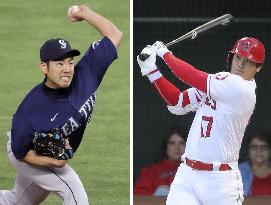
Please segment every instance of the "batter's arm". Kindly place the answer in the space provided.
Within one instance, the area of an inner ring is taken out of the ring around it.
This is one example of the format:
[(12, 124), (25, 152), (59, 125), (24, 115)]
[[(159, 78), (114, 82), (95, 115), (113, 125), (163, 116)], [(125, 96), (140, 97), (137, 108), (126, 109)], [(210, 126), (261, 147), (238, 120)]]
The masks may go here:
[[(142, 76), (147, 76), (161, 97), (167, 104), (169, 111), (174, 114), (183, 115), (191, 111), (195, 111), (197, 109), (201, 98), (199, 92), (194, 87), (193, 90), (189, 89), (189, 92), (186, 90), (182, 92), (175, 86), (171, 83), (164, 77), (163, 77), (156, 64), (156, 52), (158, 52), (154, 46), (147, 46), (142, 50), (141, 54), (148, 54), (150, 57), (145, 60), (141, 60), (140, 56), (137, 56), (137, 61), (141, 70)], [(191, 96), (192, 102), (190, 99)]]
[[(181, 94), (181, 91), (170, 82), (163, 76), (162, 76), (157, 79), (153, 81), (151, 81), (153, 86), (154, 86), (157, 92), (160, 96), (166, 103), (168, 105), (175, 105), (178, 103), (180, 94)], [(158, 70), (157, 72), (159, 72)]]
[(191, 65), (175, 57), (172, 53), (168, 52), (163, 55), (163, 59), (168, 66), (177, 78), (178, 78), (183, 82), (205, 93), (207, 93), (207, 79), (209, 74), (205, 72), (201, 71), (197, 69)]
[[(199, 92), (194, 88), (189, 89), (187, 90), (181, 91), (170, 82), (163, 76), (162, 75), (159, 70), (156, 70), (156, 71), (148, 75), (147, 76), (154, 86), (156, 90), (164, 101), (167, 103), (168, 110), (172, 113), (174, 114), (183, 115), (191, 111), (195, 111), (195, 109), (197, 109), (198, 104), (201, 100), (201, 96)], [(189, 94), (190, 91), (190, 96)]]
[(67, 160), (60, 160), (45, 156), (38, 155), (34, 150), (29, 150), (25, 157), (22, 160), (20, 160), (33, 165), (34, 165), (46, 167), (55, 167), (60, 168), (65, 166), (67, 162)]
[(123, 34), (122, 33), (113, 23), (106, 18), (97, 13), (88, 7), (84, 5), (80, 5), (80, 10), (72, 13), (73, 17), (77, 18), (79, 22), (81, 20), (86, 20), (91, 26), (95, 27), (95, 28), (101, 35), (106, 36), (110, 39), (115, 46), (116, 47), (120, 46), (119, 45)]

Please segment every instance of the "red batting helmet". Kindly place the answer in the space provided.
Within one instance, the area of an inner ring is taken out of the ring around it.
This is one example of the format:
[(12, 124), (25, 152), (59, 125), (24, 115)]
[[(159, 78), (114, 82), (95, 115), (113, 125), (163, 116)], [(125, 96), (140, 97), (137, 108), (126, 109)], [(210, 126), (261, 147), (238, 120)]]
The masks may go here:
[(265, 59), (265, 49), (263, 44), (258, 40), (254, 38), (249, 37), (245, 37), (240, 39), (235, 43), (235, 44), (233, 48), (230, 52), (230, 53), (235, 54), (237, 54), (254, 62), (261, 64), (263, 64)]

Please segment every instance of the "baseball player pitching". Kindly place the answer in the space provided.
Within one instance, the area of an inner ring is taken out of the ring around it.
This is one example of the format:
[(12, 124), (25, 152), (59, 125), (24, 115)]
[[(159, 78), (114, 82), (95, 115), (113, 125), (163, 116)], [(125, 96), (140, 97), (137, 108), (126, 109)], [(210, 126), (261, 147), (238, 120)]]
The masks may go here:
[(69, 42), (62, 38), (50, 39), (43, 44), (40, 49), (40, 69), (44, 73), (45, 77), (44, 81), (32, 89), (23, 100), (13, 117), (10, 135), (10, 139), (7, 145), (9, 159), (16, 169), (17, 174), (14, 187), (11, 191), (5, 190), (0, 190), (0, 205), (31, 205), (38, 204), (45, 199), (51, 191), (60, 197), (65, 205), (89, 205), (88, 198), (82, 183), (75, 171), (67, 164), (69, 159), (73, 156), (80, 144), (87, 125), (91, 119), (92, 113), (96, 100), (96, 93), (106, 71), (110, 65), (117, 57), (117, 53), (116, 49), (120, 43), (122, 34), (116, 26), (107, 19), (98, 14), (85, 5), (71, 7), (68, 12), (68, 18), (71, 22), (75, 22), (84, 20), (94, 27), (104, 37), (100, 40), (92, 43), (79, 61), (75, 66), (74, 57), (80, 55), (79, 51), (72, 48)]
[[(151, 55), (146, 61), (141, 61), (138, 56), (137, 60), (143, 76), (147, 76), (167, 105), (168, 110), (173, 114), (178, 115), (183, 115), (195, 111), (195, 116), (189, 132), (185, 152), (181, 157), (183, 162), (179, 167), (171, 186), (166, 204), (169, 205), (240, 205), (243, 201), (243, 187), (240, 172), (238, 169), (238, 161), (240, 148), (244, 133), (254, 109), (256, 101), (256, 97), (255, 93), (256, 85), (254, 78), (256, 73), (260, 71), (265, 59), (265, 49), (263, 45), (259, 40), (249, 37), (244, 37), (237, 41), (232, 49), (228, 54), (228, 65), (230, 68), (230, 72), (221, 72), (214, 74), (209, 74), (199, 70), (187, 63), (175, 57), (162, 42), (157, 42), (151, 46), (145, 47), (141, 53)], [(166, 79), (162, 75), (155, 64), (156, 56), (162, 58), (174, 74), (183, 82), (193, 87), (183, 91), (178, 89)]]

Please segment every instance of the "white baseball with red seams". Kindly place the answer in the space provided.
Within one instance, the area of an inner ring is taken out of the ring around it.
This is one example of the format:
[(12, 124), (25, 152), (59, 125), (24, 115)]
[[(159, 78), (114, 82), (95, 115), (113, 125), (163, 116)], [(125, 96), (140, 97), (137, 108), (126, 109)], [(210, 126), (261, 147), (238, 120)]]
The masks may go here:
[(80, 9), (80, 7), (76, 5), (71, 6), (68, 10), (67, 13), (67, 14), (70, 20), (74, 21), (78, 20), (77, 19), (73, 17), (73, 13), (79, 11)]

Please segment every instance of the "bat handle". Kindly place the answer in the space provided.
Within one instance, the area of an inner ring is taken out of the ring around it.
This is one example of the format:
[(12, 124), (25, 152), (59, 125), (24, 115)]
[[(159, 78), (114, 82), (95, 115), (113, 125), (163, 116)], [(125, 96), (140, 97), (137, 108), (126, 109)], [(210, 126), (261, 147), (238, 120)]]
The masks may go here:
[(142, 53), (144, 54), (139, 54), (139, 58), (141, 61), (145, 61), (150, 55), (146, 54)]

